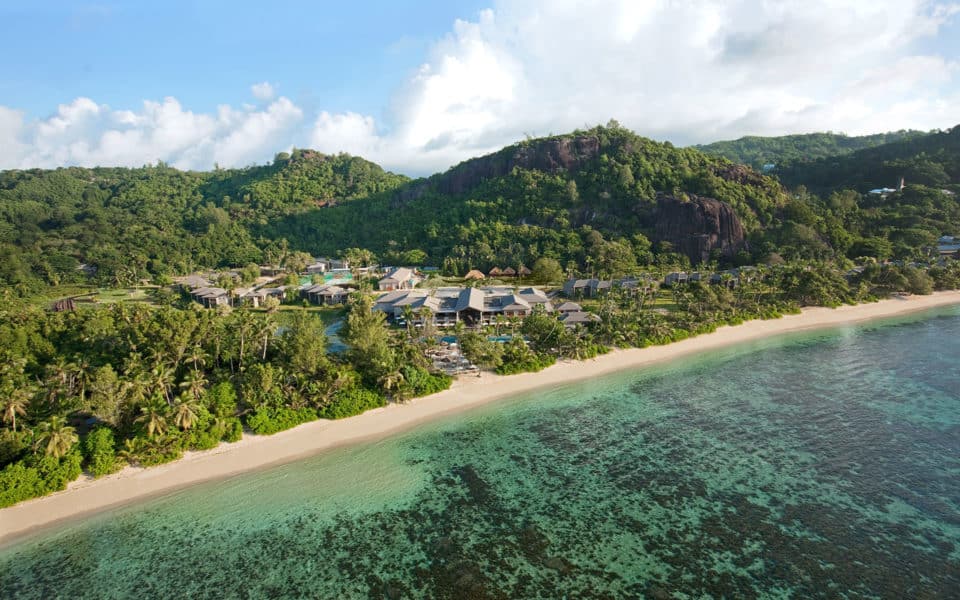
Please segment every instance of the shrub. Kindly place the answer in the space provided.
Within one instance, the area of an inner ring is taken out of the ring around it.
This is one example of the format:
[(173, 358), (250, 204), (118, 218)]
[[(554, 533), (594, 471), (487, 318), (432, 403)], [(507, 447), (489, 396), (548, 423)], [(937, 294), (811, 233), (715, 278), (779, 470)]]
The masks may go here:
[(224, 434), (221, 439), (227, 442), (234, 442), (238, 441), (242, 438), (243, 430), (243, 426), (241, 420), (235, 417), (234, 418), (228, 419)]
[(323, 409), (320, 414), (321, 418), (338, 419), (356, 415), (371, 409), (386, 406), (386, 399), (381, 394), (359, 386), (354, 386), (337, 392), (332, 403)]
[(114, 433), (109, 427), (96, 427), (84, 439), (82, 447), (88, 470), (95, 478), (118, 471), (120, 466), (116, 459)]
[(448, 389), (452, 383), (452, 377), (441, 373), (433, 374), (422, 368), (413, 366), (405, 366), (402, 370), (406, 384), (411, 391), (413, 397), (418, 397), (433, 394)]
[(303, 423), (315, 420), (319, 417), (317, 411), (312, 408), (307, 407), (295, 409), (284, 406), (264, 406), (246, 418), (246, 424), (253, 432), (263, 435), (267, 435), (292, 428)]
[(234, 386), (228, 382), (221, 382), (211, 387), (204, 395), (204, 403), (212, 415), (221, 418), (233, 417), (236, 413), (237, 409), (237, 395)]
[(65, 489), (68, 483), (76, 479), (81, 473), (82, 454), (75, 449), (60, 459), (48, 456), (38, 457), (30, 454), (22, 460), (8, 465), (0, 471), (0, 507), (10, 506), (24, 500)]
[(525, 372), (538, 372), (555, 363), (556, 359), (553, 355), (536, 353), (531, 350), (522, 339), (516, 337), (509, 342), (505, 344), (501, 365), (497, 367), (496, 372), (502, 375), (507, 375)]

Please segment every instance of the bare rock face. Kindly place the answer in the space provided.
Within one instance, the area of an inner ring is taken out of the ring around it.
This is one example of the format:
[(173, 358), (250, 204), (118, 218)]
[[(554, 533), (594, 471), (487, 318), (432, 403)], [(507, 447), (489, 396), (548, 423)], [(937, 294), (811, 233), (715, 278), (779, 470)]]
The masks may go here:
[(459, 195), (474, 187), (485, 180), (506, 175), (516, 167), (551, 172), (573, 171), (598, 156), (600, 150), (598, 138), (591, 136), (577, 136), (579, 137), (550, 139), (535, 144), (512, 147), (495, 154), (464, 162), (439, 177), (436, 186), (438, 191), (446, 194)]
[(577, 170), (600, 154), (600, 140), (594, 136), (577, 136), (548, 139), (529, 144), (523, 144), (507, 148), (497, 153), (466, 161), (452, 168), (444, 174), (434, 176), (425, 181), (415, 182), (398, 191), (394, 198), (395, 205), (418, 198), (431, 189), (447, 195), (460, 195), (477, 186), (485, 180), (507, 175), (516, 167), (552, 173)]
[(655, 237), (656, 241), (666, 241), (672, 244), (675, 251), (688, 256), (693, 264), (709, 261), (713, 251), (718, 249), (723, 257), (732, 258), (738, 252), (747, 248), (743, 227), (733, 208), (729, 204), (711, 198), (688, 195), (689, 200), (685, 200), (668, 195), (660, 194), (657, 199)]
[(719, 177), (727, 181), (731, 181), (742, 185), (763, 186), (764, 182), (762, 176), (752, 169), (744, 165), (734, 164), (726, 164), (724, 165), (715, 165), (711, 170)]

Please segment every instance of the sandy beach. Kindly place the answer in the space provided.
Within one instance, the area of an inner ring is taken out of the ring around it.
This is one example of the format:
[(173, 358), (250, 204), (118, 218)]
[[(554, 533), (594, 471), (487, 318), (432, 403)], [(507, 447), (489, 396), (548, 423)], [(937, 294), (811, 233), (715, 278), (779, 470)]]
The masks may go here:
[(0, 542), (6, 543), (53, 524), (195, 484), (298, 459), (334, 447), (390, 435), (444, 415), (461, 412), (502, 398), (652, 364), (780, 334), (849, 324), (960, 303), (960, 290), (924, 296), (896, 298), (874, 303), (835, 309), (813, 308), (773, 321), (753, 321), (734, 327), (724, 327), (712, 333), (665, 346), (615, 351), (593, 360), (560, 363), (539, 373), (504, 376), (485, 374), (481, 377), (466, 376), (455, 382), (451, 389), (401, 405), (392, 405), (339, 421), (317, 421), (271, 436), (246, 436), (239, 442), (221, 445), (213, 450), (188, 453), (180, 461), (148, 469), (128, 467), (118, 473), (95, 480), (85, 476), (70, 484), (67, 490), (0, 510)]

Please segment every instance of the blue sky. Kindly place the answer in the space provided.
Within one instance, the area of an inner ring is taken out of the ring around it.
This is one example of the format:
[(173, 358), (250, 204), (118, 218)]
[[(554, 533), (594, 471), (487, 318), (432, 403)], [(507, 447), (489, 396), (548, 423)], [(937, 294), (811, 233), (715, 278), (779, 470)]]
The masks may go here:
[(737, 137), (831, 130), (856, 134), (905, 128), (944, 128), (960, 123), (960, 4), (936, 0), (691, 0), (488, 0), (484, 2), (396, 1), (315, 2), (289, 0), (260, 3), (234, 1), (7, 0), (0, 5), (0, 56), (7, 58), (0, 76), (0, 168), (107, 164), (140, 165), (162, 159), (179, 167), (203, 169), (263, 162), (293, 146), (359, 154), (400, 172), (423, 175), (531, 135), (557, 133), (614, 119), (644, 135), (684, 145)]
[(301, 103), (321, 105), (328, 110), (378, 113), (393, 90), (421, 63), (429, 44), (447, 33), (456, 17), (472, 18), (485, 4), (478, 2), (402, 2), (378, 0), (369, 2), (328, 2), (281, 0), (270, 2), (207, 1), (115, 2), (16, 0), (0, 4), (0, 55), (18, 58), (6, 64), (0, 85), (0, 103), (25, 109), (34, 117), (44, 117), (60, 103), (83, 95), (114, 107), (133, 107), (144, 100), (174, 96), (196, 111), (212, 111), (220, 104), (249, 96), (249, 86), (255, 82), (274, 82), (280, 92)]

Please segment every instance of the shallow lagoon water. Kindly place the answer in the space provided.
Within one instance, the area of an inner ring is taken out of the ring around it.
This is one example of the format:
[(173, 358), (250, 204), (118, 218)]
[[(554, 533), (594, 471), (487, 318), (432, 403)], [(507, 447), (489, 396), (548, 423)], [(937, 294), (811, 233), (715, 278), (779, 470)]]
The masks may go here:
[(957, 598), (960, 593), (960, 341), (960, 310), (951, 309), (895, 322), (775, 338), (661, 366), (521, 396), (374, 443), (340, 449), (283, 466), (202, 485), (45, 532), (0, 551), (0, 598), (244, 597), (436, 598), (701, 598)]

